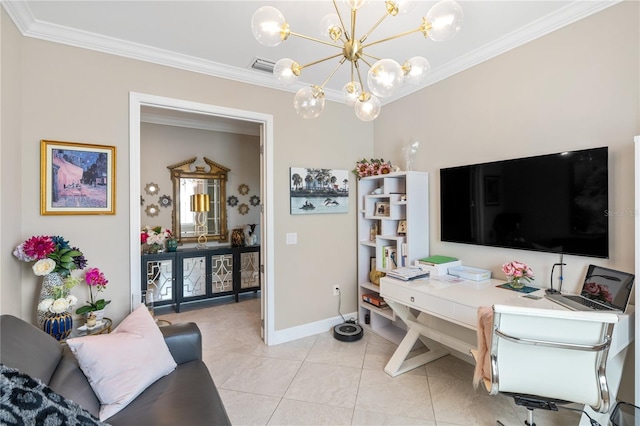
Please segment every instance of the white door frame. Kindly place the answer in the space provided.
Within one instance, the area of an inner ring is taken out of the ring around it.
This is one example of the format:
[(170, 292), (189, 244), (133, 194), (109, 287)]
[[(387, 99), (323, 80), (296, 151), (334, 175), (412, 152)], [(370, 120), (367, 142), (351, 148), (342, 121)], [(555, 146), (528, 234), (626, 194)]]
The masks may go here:
[(130, 116), (129, 152), (130, 196), (130, 289), (132, 302), (141, 296), (141, 263), (139, 238), (140, 222), (140, 151), (140, 140), (141, 106), (147, 106), (228, 118), (258, 123), (261, 125), (261, 180), (262, 194), (260, 194), (261, 204), (261, 234), (262, 292), (263, 338), (268, 346), (274, 335), (273, 258), (273, 232), (274, 228), (273, 195), (273, 116), (265, 114), (158, 96), (134, 92), (130, 92), (129, 98)]

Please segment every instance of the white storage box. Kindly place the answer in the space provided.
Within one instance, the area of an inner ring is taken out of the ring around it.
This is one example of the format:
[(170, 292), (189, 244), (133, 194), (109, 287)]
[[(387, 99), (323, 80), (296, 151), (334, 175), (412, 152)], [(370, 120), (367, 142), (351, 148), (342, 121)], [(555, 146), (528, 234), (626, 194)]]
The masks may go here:
[(450, 275), (456, 276), (464, 279), (476, 281), (480, 281), (487, 280), (491, 278), (491, 271), (483, 269), (465, 266), (456, 266), (448, 269), (449, 276)]
[(430, 276), (447, 275), (450, 268), (461, 267), (462, 265), (461, 261), (456, 261), (439, 264), (434, 264), (432, 265), (420, 262), (419, 260), (415, 260), (415, 266), (419, 266), (422, 269), (430, 272)]

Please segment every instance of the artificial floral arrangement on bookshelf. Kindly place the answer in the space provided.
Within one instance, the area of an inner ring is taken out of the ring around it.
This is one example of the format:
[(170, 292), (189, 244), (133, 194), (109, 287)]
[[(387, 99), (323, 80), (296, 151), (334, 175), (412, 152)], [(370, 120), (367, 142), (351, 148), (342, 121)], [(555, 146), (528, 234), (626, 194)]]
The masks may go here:
[(390, 173), (399, 171), (399, 167), (392, 165), (390, 161), (386, 161), (382, 158), (378, 159), (373, 159), (367, 160), (365, 157), (361, 160), (357, 161), (355, 167), (352, 171), (359, 179), (364, 177), (389, 174)]

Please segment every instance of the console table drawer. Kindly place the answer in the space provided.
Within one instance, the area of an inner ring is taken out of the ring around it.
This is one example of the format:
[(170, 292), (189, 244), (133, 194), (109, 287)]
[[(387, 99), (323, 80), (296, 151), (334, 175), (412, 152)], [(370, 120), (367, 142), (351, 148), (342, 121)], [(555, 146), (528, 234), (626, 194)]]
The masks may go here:
[(420, 310), (426, 312), (447, 318), (454, 319), (455, 307), (453, 303), (422, 292), (417, 291), (412, 288), (405, 288), (402, 284), (390, 283), (383, 278), (381, 281), (381, 296), (390, 298), (400, 303)]

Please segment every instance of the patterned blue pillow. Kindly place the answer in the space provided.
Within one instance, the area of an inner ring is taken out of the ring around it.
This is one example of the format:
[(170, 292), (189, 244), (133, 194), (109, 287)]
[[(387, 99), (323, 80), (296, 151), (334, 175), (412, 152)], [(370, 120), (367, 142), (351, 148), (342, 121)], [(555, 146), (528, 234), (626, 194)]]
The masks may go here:
[(0, 363), (0, 424), (5, 425), (82, 425), (105, 425), (76, 403), (63, 397), (55, 392), (38, 380)]

